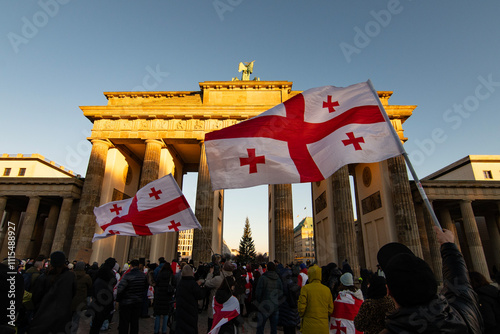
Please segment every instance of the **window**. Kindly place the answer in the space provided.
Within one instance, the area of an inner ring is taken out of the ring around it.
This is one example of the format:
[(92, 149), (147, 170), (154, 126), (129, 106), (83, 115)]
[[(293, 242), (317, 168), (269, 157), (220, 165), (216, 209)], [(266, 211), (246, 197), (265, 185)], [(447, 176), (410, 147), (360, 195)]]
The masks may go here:
[(483, 172), (485, 180), (486, 179), (493, 179), (492, 175), (491, 170), (484, 170)]
[(5, 168), (4, 171), (3, 176), (9, 176), (11, 171), (11, 168)]
[(26, 168), (21, 168), (20, 167), (18, 176), (24, 176), (26, 171)]

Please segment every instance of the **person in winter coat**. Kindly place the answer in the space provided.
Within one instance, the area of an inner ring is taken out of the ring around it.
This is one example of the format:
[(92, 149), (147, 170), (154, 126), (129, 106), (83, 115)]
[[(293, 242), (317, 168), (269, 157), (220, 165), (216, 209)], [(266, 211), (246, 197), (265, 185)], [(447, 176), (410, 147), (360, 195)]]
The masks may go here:
[(215, 264), (209, 268), (209, 272), (205, 280), (202, 282), (205, 289), (209, 289), (208, 309), (207, 313), (208, 317), (208, 328), (212, 328), (213, 316), (212, 301), (218, 288), (219, 288), (223, 280), (223, 277), (228, 277), (233, 276), (233, 270), (234, 268), (231, 261), (226, 261), (220, 273), (219, 266)]
[(154, 293), (153, 311), (155, 318), (154, 333), (158, 334), (160, 329), (160, 323), (163, 318), (163, 321), (161, 333), (166, 334), (167, 328), (168, 315), (172, 307), (172, 301), (175, 290), (173, 286), (173, 273), (169, 263), (165, 262), (161, 269), (157, 274), (155, 282)]
[(175, 331), (176, 333), (191, 334), (198, 334), (198, 300), (203, 297), (202, 291), (200, 287), (201, 281), (195, 281), (193, 269), (188, 264), (182, 268), (182, 275), (180, 281), (177, 286), (175, 295), (176, 301), (176, 326)]
[(65, 264), (66, 258), (65, 254), (61, 251), (55, 251), (50, 256), (50, 266), (48, 272), (38, 277), (32, 289), (32, 299), (35, 305), (35, 311), (33, 319), (27, 333), (34, 334), (65, 333), (69, 323), (71, 325), (72, 314), (71, 307), (72, 299), (76, 292), (76, 281), (75, 274), (68, 269)]
[(270, 320), (271, 330), (271, 334), (277, 334), (277, 325), (279, 317), (279, 304), (283, 293), (283, 289), (280, 277), (276, 271), (276, 265), (272, 262), (267, 263), (267, 270), (259, 279), (256, 289), (256, 300), (258, 304), (258, 311), (257, 334), (263, 334), (265, 325), (268, 319)]
[(387, 295), (386, 282), (385, 278), (377, 275), (378, 274), (373, 274), (366, 280), (369, 280), (366, 293), (367, 299), (362, 303), (358, 313), (355, 317), (354, 320), (355, 329), (366, 334), (377, 334), (384, 330), (386, 314), (395, 311), (395, 305), (391, 298)]
[(130, 329), (130, 334), (137, 334), (139, 330), (139, 318), (142, 310), (143, 302), (143, 297), (149, 286), (146, 276), (143, 271), (139, 267), (139, 260), (132, 260), (130, 264), (131, 269), (129, 273), (123, 275), (117, 287), (117, 297), (116, 299), (119, 304), (119, 334), (128, 334)]
[(78, 332), (79, 324), (80, 319), (82, 311), (87, 309), (87, 297), (91, 296), (92, 286), (92, 280), (90, 276), (85, 272), (85, 263), (82, 261), (78, 261), (74, 269), (74, 272), (76, 276), (76, 293), (72, 300), (71, 307), (73, 314), (72, 318), (71, 333), (75, 334)]
[(434, 228), (438, 241), (441, 245), (441, 251), (443, 274), (443, 287), (441, 294), (437, 295), (437, 282), (434, 274), (427, 263), (413, 254), (409, 248), (399, 243), (390, 243), (384, 246), (378, 251), (377, 259), (386, 277), (388, 293), (395, 303), (396, 311), (387, 316), (386, 329), (381, 333), (400, 333), (404, 332), (417, 333), (483, 333), (483, 323), (480, 311), (478, 298), (470, 284), (464, 259), (454, 242), (454, 235), (451, 231), (444, 229), (442, 230), (435, 226)]
[(298, 300), (300, 293), (300, 288), (294, 280), (292, 280), (292, 270), (289, 268), (283, 268), (280, 272), (280, 277), (282, 281), (283, 291), (283, 300), (279, 306), (279, 316), (278, 325), (283, 326), (284, 334), (296, 334), (296, 328), (300, 323), (300, 318), (298, 312)]
[(298, 312), (301, 319), (301, 333), (306, 334), (329, 334), (329, 317), (333, 310), (333, 299), (329, 289), (321, 283), (321, 268), (316, 265), (312, 265), (308, 271), (308, 279), (309, 283), (302, 287), (298, 302)]
[(353, 320), (358, 313), (364, 299), (361, 290), (355, 287), (352, 274), (349, 272), (345, 272), (340, 278), (339, 292), (334, 302), (334, 308), (330, 322), (330, 330), (333, 329), (333, 333), (341, 333), (352, 334), (359, 333), (355, 328)]
[[(213, 317), (214, 321), (210, 329), (210, 334), (236, 334), (237, 328), (242, 321), (240, 314), (240, 307), (239, 300), (233, 294), (235, 290), (235, 286), (236, 282), (234, 276), (229, 276), (224, 278), (224, 279), (220, 286), (217, 290), (213, 300), (212, 301)], [(228, 321), (223, 324), (220, 323), (225, 317)]]
[(116, 283), (117, 282), (113, 268), (116, 262), (115, 258), (108, 258), (99, 268), (95, 276), (92, 289), (92, 301), (87, 312), (87, 314), (92, 316), (92, 323), (90, 331), (90, 334), (99, 334), (101, 327), (106, 319), (107, 319), (114, 308), (114, 303), (113, 290)]
[(483, 317), (484, 325), (486, 334), (500, 333), (500, 291), (487, 280), (481, 273), (472, 271), (474, 272), (469, 272), (469, 275), (473, 289), (478, 294), (480, 306), (480, 310)]

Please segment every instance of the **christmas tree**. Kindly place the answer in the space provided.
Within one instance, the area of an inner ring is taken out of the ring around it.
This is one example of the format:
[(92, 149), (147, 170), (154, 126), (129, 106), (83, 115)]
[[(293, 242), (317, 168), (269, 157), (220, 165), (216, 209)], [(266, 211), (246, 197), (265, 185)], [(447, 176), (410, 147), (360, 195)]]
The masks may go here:
[(240, 263), (245, 264), (249, 262), (253, 262), (255, 260), (256, 254), (254, 242), (253, 240), (248, 217), (247, 216), (246, 220), (242, 238), (241, 237), (239, 248), (239, 254), (236, 260)]

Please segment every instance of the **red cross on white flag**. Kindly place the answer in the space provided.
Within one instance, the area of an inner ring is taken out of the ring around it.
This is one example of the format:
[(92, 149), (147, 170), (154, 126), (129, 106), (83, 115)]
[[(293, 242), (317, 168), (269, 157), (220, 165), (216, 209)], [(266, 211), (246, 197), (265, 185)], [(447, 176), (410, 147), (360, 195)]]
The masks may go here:
[(240, 314), (240, 307), (238, 299), (232, 295), (227, 301), (222, 304), (218, 303), (214, 297), (212, 301), (213, 316), (213, 320), (211, 329), (208, 334), (215, 334), (219, 333), (220, 328), (225, 324), (235, 318)]
[(346, 87), (325, 86), (307, 90), (253, 118), (223, 129), (205, 134), (205, 145), (208, 165), (213, 189), (243, 188), (263, 184), (282, 184), (320, 181), (330, 176), (341, 167), (349, 163), (378, 162), (402, 154), (404, 149), (381, 104), (377, 93), (367, 81)]
[(96, 220), (103, 231), (103, 234), (94, 234), (93, 241), (113, 235), (121, 235), (134, 236), (158, 234), (158, 233), (178, 231), (201, 227), (180, 189), (171, 174), (170, 174), (148, 184), (139, 190), (134, 197), (120, 201), (111, 202), (94, 209)]

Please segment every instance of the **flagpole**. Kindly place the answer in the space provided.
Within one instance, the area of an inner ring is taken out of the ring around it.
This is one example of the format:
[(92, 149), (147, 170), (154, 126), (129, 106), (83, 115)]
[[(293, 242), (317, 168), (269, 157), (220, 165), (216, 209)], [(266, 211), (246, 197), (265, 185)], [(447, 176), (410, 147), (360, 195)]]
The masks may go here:
[[(210, 249), (213, 255), (215, 254), (215, 253), (212, 247), (210, 240), (204, 231), (203, 227), (202, 229), (201, 227), (200, 229), (204, 235), (206, 239), (207, 240), (210, 247)], [(225, 281), (229, 288), (230, 291), (231, 289), (231, 288), (228, 282), (224, 273), (223, 272), (222, 268), (220, 268), (220, 273)]]
[(370, 79), (367, 82), (373, 93), (381, 110), (386, 121), (389, 125), (391, 133), (399, 146), (403, 156), (417, 186), (417, 188), (430, 215), (433, 222), (438, 228), (442, 229), (437, 217), (429, 200), (415, 171), (407, 154), (395, 129), (389, 119), (384, 107), (379, 98), (378, 94), (373, 85)]

